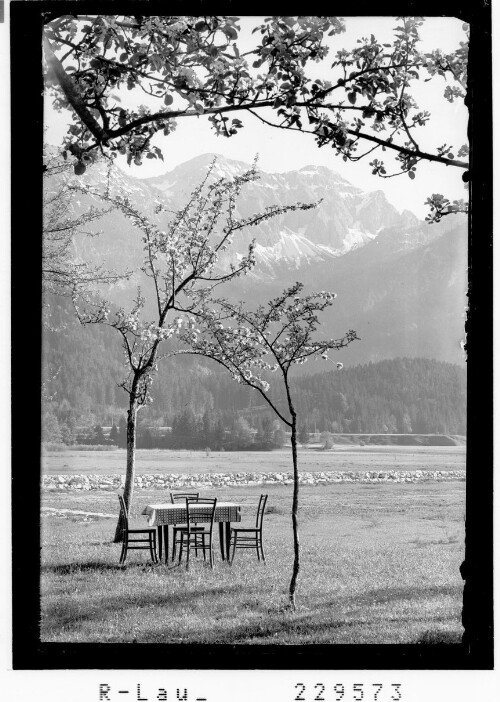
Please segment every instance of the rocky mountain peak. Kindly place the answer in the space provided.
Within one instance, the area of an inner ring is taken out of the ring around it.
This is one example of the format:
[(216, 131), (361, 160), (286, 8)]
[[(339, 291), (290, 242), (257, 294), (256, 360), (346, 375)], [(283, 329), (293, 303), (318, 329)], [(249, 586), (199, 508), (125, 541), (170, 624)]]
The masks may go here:
[[(234, 213), (236, 217), (246, 217), (272, 206), (290, 205), (299, 202), (317, 202), (318, 206), (311, 210), (290, 212), (264, 222), (250, 231), (243, 230), (235, 239), (232, 249), (232, 259), (220, 262), (224, 265), (247, 252), (249, 241), (255, 236), (257, 264), (253, 275), (259, 277), (280, 277), (284, 265), (295, 270), (307, 267), (314, 261), (330, 261), (365, 246), (375, 240), (380, 242), (378, 257), (387, 252), (412, 249), (440, 236), (448, 223), (431, 226), (421, 221), (411, 212), (407, 210), (400, 214), (388, 201), (382, 190), (366, 192), (349, 182), (337, 172), (323, 166), (309, 164), (297, 170), (280, 173), (261, 172), (258, 180), (245, 185)], [(227, 158), (219, 154), (204, 153), (183, 163), (162, 175), (150, 178), (136, 178), (117, 168), (112, 175), (115, 186), (119, 188), (148, 213), (153, 212), (157, 201), (164, 202), (170, 211), (182, 207), (191, 193), (203, 179), (210, 165), (215, 161), (213, 177), (231, 177), (243, 173), (251, 164)], [(96, 165), (83, 176), (96, 184), (104, 175), (103, 166)], [(124, 242), (111, 244), (114, 251), (131, 249), (134, 238), (123, 236)]]
[[(463, 363), (462, 347), (467, 268), (467, 219), (462, 215), (448, 216), (437, 224), (429, 225), (407, 210), (400, 214), (387, 200), (383, 191), (365, 192), (326, 167), (306, 166), (299, 170), (282, 173), (263, 173), (258, 181), (245, 185), (235, 217), (263, 211), (267, 206), (322, 201), (315, 209), (284, 214), (241, 234), (234, 242), (237, 256), (246, 252), (250, 240), (255, 236), (257, 265), (249, 275), (237, 279), (228, 295), (257, 304), (275, 298), (285, 286), (300, 280), (308, 291), (323, 289), (338, 293), (338, 302), (325, 315), (324, 327), (325, 337), (334, 337), (348, 329), (355, 329), (363, 341), (345, 352), (350, 361), (362, 363), (390, 357), (419, 355)], [(118, 169), (111, 176), (115, 186), (145, 212), (153, 211), (155, 202), (162, 201), (170, 211), (185, 205), (186, 198), (199, 183), (213, 159), (213, 154), (204, 154), (157, 178), (137, 179)], [(143, 259), (143, 246), (140, 234), (129, 222), (111, 211), (95, 227), (102, 232), (98, 237), (79, 237), (77, 254), (119, 271), (137, 267)], [(128, 305), (142, 280), (135, 277), (115, 286), (109, 297), (117, 304)], [(242, 173), (249, 165), (219, 157), (218, 166), (228, 174)], [(106, 171), (101, 164), (88, 169), (83, 179), (101, 185)], [(84, 209), (90, 203), (75, 200), (71, 207)], [(91, 202), (98, 208), (103, 203)]]
[[(285, 205), (300, 202), (322, 202), (313, 210), (292, 212), (265, 222), (253, 232), (258, 243), (257, 258), (265, 264), (269, 274), (272, 261), (278, 262), (282, 257), (296, 269), (319, 257), (326, 259), (342, 255), (369, 242), (387, 227), (405, 229), (418, 223), (418, 219), (407, 211), (403, 216), (389, 203), (383, 191), (365, 192), (345, 179), (337, 172), (323, 166), (309, 164), (299, 169), (282, 173), (269, 173), (261, 170), (259, 179), (246, 185), (235, 214), (244, 217), (274, 205)], [(144, 179), (143, 183), (168, 199), (170, 208), (178, 207), (200, 181), (215, 158), (214, 177), (232, 177), (245, 171), (251, 164), (227, 158), (218, 154), (206, 153), (189, 160), (161, 176)], [(247, 249), (249, 235), (244, 231), (235, 241), (236, 252), (240, 254)]]

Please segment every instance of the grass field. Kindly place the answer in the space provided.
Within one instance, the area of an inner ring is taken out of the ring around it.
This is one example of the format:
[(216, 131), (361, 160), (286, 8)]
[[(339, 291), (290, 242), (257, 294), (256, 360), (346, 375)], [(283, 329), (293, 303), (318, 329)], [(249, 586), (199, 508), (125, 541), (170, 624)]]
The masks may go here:
[[(297, 592), (297, 610), (293, 613), (284, 608), (293, 559), (290, 512), (291, 487), (278, 485), (266, 489), (270, 495), (264, 523), (267, 564), (259, 564), (253, 551), (238, 551), (232, 567), (221, 561), (217, 548), (214, 571), (197, 560), (189, 570), (148, 564), (147, 552), (130, 552), (125, 568), (118, 565), (120, 546), (112, 543), (118, 503), (114, 492), (56, 492), (43, 494), (42, 514), (41, 637), (43, 642), (99, 642), (277, 644), (345, 643), (360, 644), (460, 642), (461, 632), (462, 581), (458, 569), (463, 558), (465, 486), (463, 481), (442, 482), (358, 484), (348, 483), (300, 488), (300, 528), (302, 561)], [(397, 454), (397, 463), (442, 470), (445, 464), (462, 469), (464, 456), (457, 447), (415, 451), (415, 447), (396, 447), (398, 452), (384, 450), (354, 451), (351, 446), (347, 452), (300, 452), (321, 463), (317, 470), (327, 470), (325, 460), (351, 461), (349, 470), (385, 465)], [(218, 470), (263, 470), (256, 454), (225, 454), (208, 456), (193, 453), (188, 467), (195, 472), (207, 471), (198, 464), (224, 462)], [(252, 516), (262, 488), (255, 486), (218, 489), (214, 496), (243, 503), (243, 520)], [(146, 523), (139, 514), (146, 503), (166, 500), (165, 491), (147, 489), (135, 491), (132, 514), (136, 522)], [(175, 472), (187, 472), (187, 452), (173, 452), (158, 463)], [(154, 452), (141, 452), (137, 465), (144, 472), (160, 472), (151, 467)], [(287, 453), (265, 454), (270, 470), (279, 470)], [(75, 457), (82, 461), (71, 472), (81, 472), (85, 457)], [(113, 472), (110, 467), (99, 465), (101, 473)], [(98, 517), (85, 512), (114, 516)], [(47, 458), (54, 471), (53, 456)]]
[[(310, 471), (396, 470), (456, 470), (465, 469), (465, 446), (355, 446), (347, 445), (324, 451), (312, 448), (299, 448), (299, 470)], [(290, 448), (267, 452), (211, 452), (180, 450), (137, 450), (136, 469), (137, 474), (159, 473), (262, 472), (289, 471), (291, 467)], [(113, 451), (81, 451), (47, 452), (42, 458), (42, 471), (46, 474), (123, 474), (125, 467), (125, 449), (117, 449)]]

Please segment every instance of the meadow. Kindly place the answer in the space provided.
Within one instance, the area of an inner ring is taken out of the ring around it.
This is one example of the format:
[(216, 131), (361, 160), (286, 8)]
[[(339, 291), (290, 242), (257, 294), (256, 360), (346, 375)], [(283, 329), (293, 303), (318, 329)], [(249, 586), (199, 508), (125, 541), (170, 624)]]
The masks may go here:
[[(465, 446), (368, 446), (338, 445), (330, 450), (322, 450), (318, 447), (299, 448), (299, 469), (305, 471), (355, 471), (396, 469), (401, 470), (456, 470), (465, 469)], [(158, 473), (259, 472), (278, 472), (291, 470), (290, 448), (284, 448), (279, 450), (226, 452), (178, 450), (153, 450), (139, 449), (136, 453), (136, 474)], [(42, 474), (123, 474), (125, 465), (125, 449), (116, 449), (109, 451), (75, 450), (68, 448), (63, 451), (46, 451), (42, 457)]]
[[(461, 635), (462, 582), (459, 571), (464, 549), (465, 482), (453, 480), (409, 483), (345, 484), (300, 487), (301, 569), (297, 591), (297, 609), (293, 612), (285, 608), (293, 555), (290, 511), (291, 485), (266, 486), (269, 497), (264, 523), (265, 564), (258, 562), (253, 550), (238, 551), (232, 566), (222, 561), (217, 546), (214, 571), (199, 559), (189, 568), (150, 564), (146, 551), (130, 552), (125, 567), (118, 564), (120, 545), (112, 543), (118, 508), (116, 493), (106, 490), (45, 492), (42, 496), (41, 638), (43, 642), (97, 642), (267, 644), (314, 644), (459, 643)], [(391, 463), (427, 469), (464, 468), (464, 447), (368, 447), (350, 448), (331, 452), (300, 451), (301, 467), (305, 470), (333, 470), (336, 464), (364, 470)], [(206, 455), (202, 452), (143, 452), (138, 452), (138, 471), (157, 472), (161, 470), (207, 472), (209, 463), (217, 470), (278, 470), (288, 467), (286, 451), (262, 455), (248, 454)], [(124, 453), (119, 451), (74, 455), (45, 456), (45, 471), (84, 473), (85, 460), (89, 471), (122, 472)], [(251, 521), (262, 486), (234, 486), (211, 491), (218, 499), (241, 502), (243, 522)], [(163, 489), (136, 489), (131, 517), (136, 524), (146, 524), (140, 512), (147, 503), (169, 500)], [(62, 471), (59, 459), (67, 464)]]

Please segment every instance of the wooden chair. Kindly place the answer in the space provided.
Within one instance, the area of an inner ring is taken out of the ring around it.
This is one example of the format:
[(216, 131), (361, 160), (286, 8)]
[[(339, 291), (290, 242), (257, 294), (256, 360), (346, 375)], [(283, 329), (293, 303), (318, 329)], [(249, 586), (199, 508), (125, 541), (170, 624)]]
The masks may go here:
[(199, 500), (199, 492), (183, 492), (175, 493), (171, 492), (170, 495), (171, 502), (174, 503), (181, 501), (183, 502), (187, 498), (195, 500)]
[[(200, 498), (197, 502), (186, 498), (187, 523), (185, 527), (177, 527), (180, 538), (179, 559), (179, 566), (185, 549), (186, 553), (186, 569), (189, 568), (190, 551), (194, 547), (197, 554), (198, 549), (203, 551), (204, 560), (206, 560), (206, 552), (208, 551), (210, 558), (210, 567), (214, 568), (213, 543), (213, 527), (217, 498)], [(204, 521), (203, 527), (199, 522)]]
[[(196, 503), (199, 499), (199, 492), (184, 492), (174, 493), (170, 492), (170, 497), (173, 504), (180, 502), (185, 502), (186, 498)], [(180, 530), (186, 528), (186, 524), (181, 524), (173, 526), (173, 531), (172, 560), (174, 560), (176, 554), (177, 546), (180, 542)], [(191, 528), (192, 531), (199, 529), (194, 523)], [(199, 528), (203, 530), (203, 527)]]
[[(129, 525), (127, 509), (122, 495), (118, 494), (120, 506), (122, 522), (124, 526), (122, 548), (119, 564), (124, 564), (126, 559), (128, 549), (138, 549), (142, 550), (149, 549), (152, 561), (158, 563), (156, 544), (156, 528), (149, 528), (131, 529)], [(134, 538), (138, 535), (143, 538)]]
[(256, 549), (259, 562), (262, 555), (262, 559), (265, 563), (265, 557), (262, 540), (262, 532), (263, 518), (268, 495), (261, 495), (259, 501), (256, 517), (255, 527), (231, 527), (230, 534), (230, 550), (232, 544), (232, 552), (230, 560), (231, 565), (234, 558), (236, 548), (252, 548)]

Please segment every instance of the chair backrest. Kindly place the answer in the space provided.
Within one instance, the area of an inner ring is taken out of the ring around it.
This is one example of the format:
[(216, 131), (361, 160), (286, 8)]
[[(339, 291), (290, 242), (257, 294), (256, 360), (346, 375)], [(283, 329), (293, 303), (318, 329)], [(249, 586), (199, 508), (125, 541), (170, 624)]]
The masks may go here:
[(180, 501), (184, 501), (188, 498), (193, 501), (197, 501), (199, 498), (199, 492), (184, 492), (174, 493), (170, 493), (171, 502), (174, 503)]
[(266, 503), (268, 498), (268, 495), (261, 494), (259, 501), (256, 518), (256, 529), (262, 529), (263, 518), (265, 510)]
[(190, 525), (193, 523), (210, 523), (209, 531), (212, 531), (214, 520), (217, 498), (200, 498), (196, 501), (192, 500), (188, 497), (186, 501), (187, 520), (188, 532), (190, 531)]
[(121, 515), (123, 522), (124, 526), (128, 529), (128, 515), (126, 505), (122, 494), (118, 494), (118, 499), (119, 499)]

